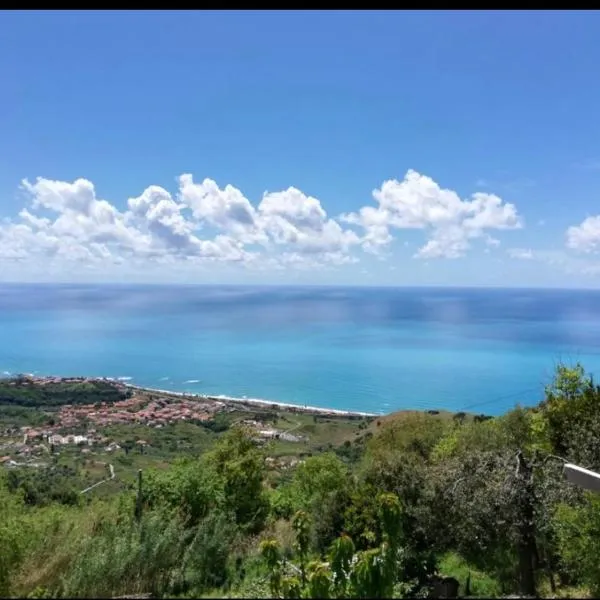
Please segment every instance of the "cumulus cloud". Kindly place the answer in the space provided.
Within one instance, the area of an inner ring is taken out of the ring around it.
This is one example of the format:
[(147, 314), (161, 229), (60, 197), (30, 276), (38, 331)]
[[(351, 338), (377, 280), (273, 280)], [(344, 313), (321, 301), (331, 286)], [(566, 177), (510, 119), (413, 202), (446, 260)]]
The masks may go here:
[(194, 183), (192, 174), (184, 174), (179, 177), (179, 199), (183, 207), (187, 207), (191, 210), (193, 219), (198, 223), (206, 223), (245, 243), (264, 242), (268, 239), (262, 231), (258, 222), (256, 210), (240, 190), (228, 184), (222, 191), (214, 180), (206, 179), (201, 183)]
[(323, 253), (329, 256), (347, 252), (351, 247), (360, 243), (360, 239), (355, 232), (344, 228), (336, 221), (328, 217), (319, 200), (305, 195), (298, 189), (291, 187), (283, 192), (265, 193), (258, 207), (259, 219), (262, 228), (274, 243), (286, 245), (294, 244), (299, 251), (310, 254), (319, 254)]
[(222, 188), (212, 179), (195, 180), (191, 174), (183, 174), (177, 180), (177, 189), (174, 194), (157, 185), (150, 185), (137, 196), (121, 200), (121, 207), (99, 197), (93, 182), (82, 178), (70, 182), (39, 178), (32, 182), (24, 180), (21, 185), (30, 200), (15, 218), (0, 222), (0, 260), (75, 261), (91, 266), (110, 263), (155, 264), (170, 265), (216, 261), (244, 265), (254, 268), (309, 269), (350, 264), (358, 260), (358, 251), (362, 250), (381, 255), (393, 240), (392, 232), (401, 229), (418, 229), (426, 231), (427, 239), (415, 256), (425, 258), (462, 256), (470, 248), (472, 240), (480, 238), (489, 246), (499, 244), (488, 231), (519, 228), (521, 223), (515, 207), (492, 194), (478, 193), (463, 201), (454, 191), (442, 189), (428, 177), (409, 170), (403, 181), (388, 180), (372, 193), (377, 205), (361, 207), (358, 211), (335, 218), (328, 215), (320, 200), (292, 187), (276, 192), (266, 192), (255, 205), (237, 188), (229, 184)]
[(314, 267), (320, 265), (340, 265), (355, 261), (348, 253), (362, 242), (356, 232), (341, 226), (339, 222), (329, 217), (318, 199), (311, 197), (292, 187), (277, 193), (265, 193), (256, 208), (236, 187), (228, 185), (221, 189), (214, 180), (206, 179), (197, 184), (191, 175), (185, 174), (178, 178), (179, 188), (175, 197), (164, 188), (154, 185), (147, 187), (140, 195), (127, 200), (125, 210), (120, 210), (106, 200), (98, 198), (93, 183), (85, 179), (68, 182), (39, 178), (33, 183), (24, 180), (21, 185), (30, 198), (29, 206), (20, 211), (18, 218), (0, 225), (0, 258), (18, 260), (38, 255), (84, 262), (136, 259), (170, 262), (177, 259), (237, 262), (255, 265), (261, 250), (273, 262), (286, 266)]
[(421, 258), (458, 258), (470, 248), (472, 239), (486, 237), (488, 230), (520, 229), (522, 223), (515, 206), (504, 202), (497, 195), (477, 192), (469, 200), (462, 200), (455, 191), (441, 188), (434, 180), (413, 170), (409, 170), (402, 181), (394, 180), (385, 181), (380, 188), (373, 190), (373, 197), (377, 205), (363, 207), (358, 212), (342, 215), (341, 220), (347, 223), (362, 226), (366, 232), (363, 243), (366, 250), (376, 252), (391, 242), (393, 229), (416, 229), (425, 231), (428, 239), (415, 256)]
[(584, 253), (596, 253), (600, 245), (600, 216), (587, 217), (580, 225), (569, 227), (566, 233), (566, 243), (568, 248)]

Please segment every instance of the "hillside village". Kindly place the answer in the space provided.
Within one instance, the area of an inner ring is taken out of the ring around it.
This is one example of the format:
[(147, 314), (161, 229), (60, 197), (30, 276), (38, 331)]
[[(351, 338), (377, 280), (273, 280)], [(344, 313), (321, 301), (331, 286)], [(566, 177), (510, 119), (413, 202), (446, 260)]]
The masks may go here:
[[(133, 388), (117, 381), (102, 379), (19, 376), (17, 380), (3, 381), (8, 387), (29, 386), (47, 386), (69, 384), (92, 384), (108, 382), (129, 397), (113, 402), (99, 402), (92, 404), (64, 404), (46, 412), (50, 417), (43, 426), (0, 427), (0, 464), (7, 467), (24, 466), (42, 467), (46, 464), (39, 460), (65, 446), (77, 447), (82, 455), (100, 452), (111, 453), (122, 449), (121, 445), (105, 434), (104, 430), (111, 426), (141, 426), (154, 429), (159, 429), (178, 423), (187, 422), (198, 425), (209, 424), (219, 414), (248, 410), (244, 405), (205, 397), (187, 397), (180, 394), (157, 394), (150, 391)], [(281, 430), (253, 418), (241, 419), (237, 421), (253, 430), (259, 438), (264, 440), (277, 439), (292, 443), (304, 440), (305, 436), (295, 435), (289, 431)], [(142, 453), (149, 443), (142, 439), (135, 442)]]

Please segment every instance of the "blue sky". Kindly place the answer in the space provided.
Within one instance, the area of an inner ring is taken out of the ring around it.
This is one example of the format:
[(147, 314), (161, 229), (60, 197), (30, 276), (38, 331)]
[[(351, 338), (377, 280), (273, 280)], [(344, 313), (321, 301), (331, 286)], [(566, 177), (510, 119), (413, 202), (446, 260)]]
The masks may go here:
[(4, 12), (0, 25), (0, 76), (3, 83), (0, 103), (0, 281), (158, 281), (408, 285), (599, 286), (600, 208), (600, 80), (596, 74), (600, 53), (600, 15), (592, 12), (129, 12)]

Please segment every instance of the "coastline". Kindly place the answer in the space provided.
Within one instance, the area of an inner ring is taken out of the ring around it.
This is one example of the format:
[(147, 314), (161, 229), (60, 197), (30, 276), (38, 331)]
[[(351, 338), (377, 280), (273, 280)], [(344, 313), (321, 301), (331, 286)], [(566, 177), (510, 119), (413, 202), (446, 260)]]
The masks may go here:
[(130, 383), (131, 377), (54, 376), (31, 373), (14, 374), (6, 371), (0, 375), (0, 379), (10, 379), (17, 376), (23, 376), (38, 383), (51, 382), (55, 383), (80, 381), (97, 382), (108, 382), (127, 388), (153, 394), (158, 394), (206, 401), (264, 407), (303, 413), (343, 417), (370, 418), (381, 417), (383, 413), (373, 413), (360, 411), (344, 410), (289, 403), (256, 398), (236, 397), (221, 395), (200, 394), (189, 392), (182, 392), (159, 388), (148, 387)]
[(150, 388), (125, 382), (112, 378), (100, 378), (100, 380), (117, 382), (124, 387), (148, 393), (161, 394), (207, 401), (238, 404), (245, 405), (263, 407), (276, 407), (277, 409), (310, 414), (344, 417), (375, 417), (382, 416), (380, 414), (358, 411), (348, 411), (344, 410), (303, 405), (253, 398), (241, 398), (222, 395), (216, 395), (198, 394), (186, 392), (180, 392), (157, 388)]

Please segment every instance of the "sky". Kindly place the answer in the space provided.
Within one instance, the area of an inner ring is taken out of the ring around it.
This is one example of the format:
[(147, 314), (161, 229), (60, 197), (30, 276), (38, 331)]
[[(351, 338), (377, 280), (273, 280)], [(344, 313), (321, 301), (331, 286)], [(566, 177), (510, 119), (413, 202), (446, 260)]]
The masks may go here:
[(491, 11), (368, 11), (136, 12), (3, 11), (0, 26), (0, 281), (404, 285), (600, 288), (600, 77), (600, 12)]

